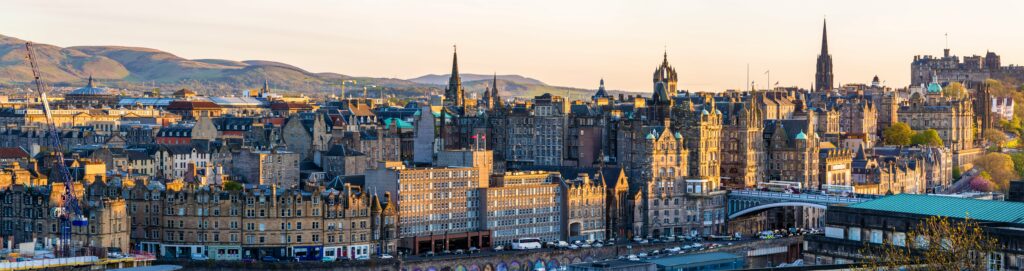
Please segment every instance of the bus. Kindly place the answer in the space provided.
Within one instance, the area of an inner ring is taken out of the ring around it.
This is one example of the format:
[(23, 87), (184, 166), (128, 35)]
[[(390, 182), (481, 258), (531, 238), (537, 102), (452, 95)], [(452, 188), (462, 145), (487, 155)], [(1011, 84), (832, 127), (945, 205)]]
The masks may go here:
[(800, 191), (802, 188), (802, 184), (798, 182), (778, 181), (772, 181), (760, 184), (761, 190), (777, 192), (789, 192)]
[(855, 190), (853, 186), (841, 185), (836, 185), (822, 184), (822, 190), (827, 193), (834, 195), (850, 195), (854, 194)]
[(536, 238), (521, 238), (512, 242), (511, 247), (514, 250), (524, 250), (539, 249), (542, 247), (542, 243), (540, 239)]

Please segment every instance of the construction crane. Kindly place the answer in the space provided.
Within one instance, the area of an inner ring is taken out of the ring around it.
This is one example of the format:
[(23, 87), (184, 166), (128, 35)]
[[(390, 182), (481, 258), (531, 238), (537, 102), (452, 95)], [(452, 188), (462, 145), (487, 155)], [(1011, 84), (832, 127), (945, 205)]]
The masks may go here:
[(57, 246), (59, 254), (64, 257), (74, 257), (74, 251), (71, 245), (71, 237), (74, 227), (80, 228), (88, 225), (88, 221), (83, 214), (74, 192), (74, 182), (68, 169), (64, 162), (64, 149), (61, 140), (61, 136), (52, 117), (52, 113), (37, 64), (32, 55), (32, 42), (26, 42), (25, 47), (28, 60), (33, 74), (35, 86), (42, 104), (47, 123), (46, 127), (50, 145), (55, 156), (51, 169), (55, 170), (64, 186), (64, 192), (60, 206), (53, 208), (53, 215), (59, 220), (60, 228), (60, 236)]

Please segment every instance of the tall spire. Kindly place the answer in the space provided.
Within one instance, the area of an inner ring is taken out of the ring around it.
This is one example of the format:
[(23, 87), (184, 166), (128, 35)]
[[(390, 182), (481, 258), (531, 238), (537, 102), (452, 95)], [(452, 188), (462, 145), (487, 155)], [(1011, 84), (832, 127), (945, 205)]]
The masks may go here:
[(822, 55), (826, 55), (828, 54), (827, 33), (827, 21), (823, 19), (823, 29), (822, 36), (821, 53)]
[(94, 88), (93, 80), (93, 76), (91, 74), (88, 79), (87, 86), (85, 87), (90, 88)]
[(453, 45), (453, 58), (451, 76), (452, 79), (455, 79), (459, 77), (458, 65), (457, 56), (457, 50), (456, 45)]
[(823, 19), (823, 27), (821, 51), (817, 59), (814, 90), (819, 91), (832, 91), (834, 75), (833, 77), (832, 58), (828, 51), (827, 40), (827, 23)]
[(453, 45), (453, 58), (451, 75), (448, 86), (445, 92), (445, 104), (460, 107), (464, 105), (464, 91), (458, 69), (457, 53), (457, 49), (455, 45)]

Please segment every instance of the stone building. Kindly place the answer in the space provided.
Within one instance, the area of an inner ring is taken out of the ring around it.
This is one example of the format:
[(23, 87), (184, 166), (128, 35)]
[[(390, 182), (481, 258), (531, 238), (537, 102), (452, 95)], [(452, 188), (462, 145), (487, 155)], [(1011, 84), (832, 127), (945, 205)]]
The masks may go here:
[(263, 150), (242, 149), (239, 153), (233, 155), (232, 166), (232, 174), (244, 183), (266, 185), (273, 184), (282, 188), (289, 188), (297, 186), (300, 180), (299, 163), (299, 153), (279, 149)]
[(820, 141), (815, 130), (816, 123), (815, 114), (806, 114), (803, 119), (765, 120), (764, 135), (766, 154), (766, 181), (789, 181), (801, 183), (804, 188), (816, 189), (819, 185), (818, 173), (819, 167), (818, 150)]
[(538, 238), (545, 242), (555, 242), (563, 239), (561, 230), (563, 222), (562, 210), (564, 210), (564, 191), (557, 181), (558, 177), (557, 173), (538, 171), (515, 171), (491, 178), (490, 185), (481, 192), (480, 204), (486, 229), (491, 231), (491, 236), (493, 245), (509, 246), (513, 241), (519, 238)]
[(977, 157), (983, 154), (983, 150), (974, 144), (976, 140), (974, 130), (975, 122), (973, 105), (969, 99), (953, 99), (943, 96), (941, 84), (934, 80), (928, 86), (924, 94), (918, 93), (912, 94), (910, 100), (901, 104), (898, 110), (898, 121), (908, 124), (912, 130), (936, 129), (944, 145), (952, 151), (954, 167), (960, 167), (971, 162)]
[(672, 112), (672, 124), (671, 130), (681, 134), (682, 142), (690, 152), (687, 164), (689, 168), (683, 176), (709, 180), (716, 189), (721, 185), (721, 147), (723, 124), (723, 113), (716, 108), (714, 98), (709, 94), (696, 94), (681, 102), (683, 103)]
[(578, 103), (571, 104), (565, 143), (566, 155), (562, 164), (566, 166), (591, 167), (595, 166), (603, 162), (603, 143), (608, 141), (608, 135), (606, 132), (606, 120), (603, 114), (596, 108), (590, 105)]
[(321, 166), (328, 175), (329, 178), (340, 176), (362, 175), (366, 171), (368, 163), (366, 155), (345, 145), (333, 145), (330, 150), (322, 154), (321, 159)]
[[(51, 186), (34, 181), (18, 168), (8, 167), (0, 177), (0, 211), (5, 219), (0, 220), (0, 236), (9, 237), (12, 243), (33, 242), (49, 250), (58, 251), (62, 234), (59, 220), (52, 215), (61, 207), (66, 189), (62, 183)], [(131, 249), (129, 233), (128, 216), (125, 200), (116, 192), (90, 194), (90, 185), (77, 182), (71, 186), (79, 203), (81, 214), (90, 222), (86, 227), (71, 226), (70, 240), (74, 255), (105, 255), (108, 249), (127, 251)], [(106, 186), (102, 181), (97, 181), (96, 186)]]
[(297, 114), (290, 117), (281, 130), (281, 135), (282, 143), (288, 147), (288, 149), (300, 155), (300, 160), (311, 160), (317, 152), (327, 151), (328, 145), (331, 141), (331, 128), (325, 120), (324, 114), (318, 113), (308, 113), (306, 114)]
[(561, 192), (561, 210), (563, 218), (561, 222), (561, 239), (568, 241), (601, 241), (606, 239), (606, 218), (607, 190), (604, 183), (590, 178), (587, 174), (583, 173), (573, 179), (564, 179), (560, 182)]
[(720, 146), (721, 154), (721, 167), (722, 185), (732, 189), (738, 189), (755, 187), (764, 173), (764, 142), (762, 138), (763, 130), (763, 115), (760, 108), (753, 105), (752, 96), (732, 95), (725, 97), (725, 101), (716, 102), (716, 106), (723, 114), (722, 137)]
[(167, 258), (189, 258), (196, 252), (215, 260), (259, 259), (264, 256), (293, 257), (304, 260), (318, 260), (325, 256), (354, 258), (369, 255), (379, 248), (383, 251), (394, 251), (394, 244), (386, 236), (374, 235), (393, 229), (394, 225), (382, 223), (375, 229), (375, 221), (396, 221), (386, 202), (382, 204), (376, 196), (372, 196), (358, 188), (346, 185), (337, 190), (318, 186), (301, 189), (279, 189), (273, 185), (246, 185), (242, 190), (226, 190), (217, 186), (197, 186), (178, 181), (168, 183), (140, 182), (129, 188), (128, 194), (132, 216), (132, 237), (136, 247)]
[(853, 157), (853, 153), (847, 149), (827, 148), (821, 148), (819, 151), (819, 179), (818, 183), (822, 185), (845, 186), (850, 186), (853, 184), (851, 164)]

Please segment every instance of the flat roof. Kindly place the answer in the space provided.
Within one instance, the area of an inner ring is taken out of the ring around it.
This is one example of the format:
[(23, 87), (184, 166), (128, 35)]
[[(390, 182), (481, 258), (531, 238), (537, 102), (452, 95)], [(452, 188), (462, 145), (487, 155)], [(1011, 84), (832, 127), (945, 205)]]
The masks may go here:
[(906, 194), (897, 194), (847, 206), (851, 208), (914, 214), (932, 216), (941, 216), (961, 219), (966, 218), (983, 221), (1024, 224), (1024, 202), (1017, 202), (986, 200), (930, 195)]
[(734, 254), (723, 252), (713, 252), (709, 253), (691, 254), (666, 257), (646, 261), (661, 266), (674, 266), (694, 264), (727, 260), (744, 259), (741, 256)]

